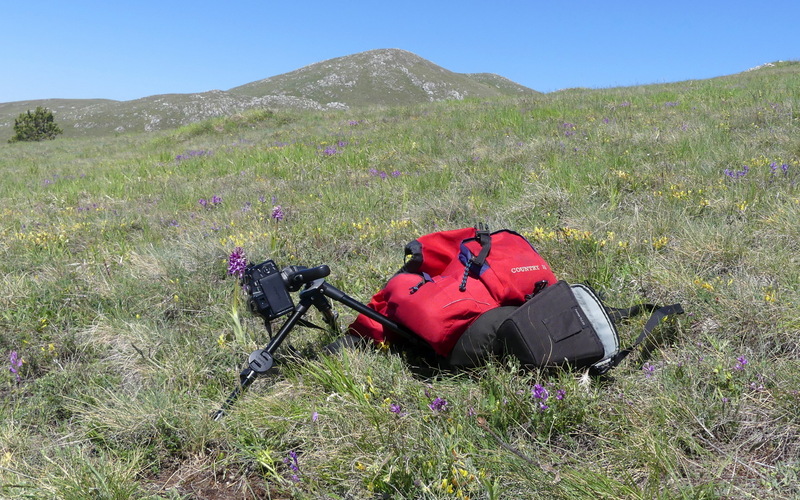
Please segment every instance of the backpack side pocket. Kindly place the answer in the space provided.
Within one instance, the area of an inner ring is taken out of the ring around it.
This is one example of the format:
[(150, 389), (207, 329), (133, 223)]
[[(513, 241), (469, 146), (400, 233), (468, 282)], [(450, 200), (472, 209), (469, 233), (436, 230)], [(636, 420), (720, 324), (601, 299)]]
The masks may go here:
[(591, 322), (576, 299), (570, 286), (566, 282), (560, 281), (555, 284), (547, 287), (521, 306), (502, 323), (497, 332), (497, 336), (504, 344), (506, 353), (516, 356), (524, 367), (546, 367), (566, 365), (578, 368), (589, 366), (602, 359), (605, 354), (605, 349)]

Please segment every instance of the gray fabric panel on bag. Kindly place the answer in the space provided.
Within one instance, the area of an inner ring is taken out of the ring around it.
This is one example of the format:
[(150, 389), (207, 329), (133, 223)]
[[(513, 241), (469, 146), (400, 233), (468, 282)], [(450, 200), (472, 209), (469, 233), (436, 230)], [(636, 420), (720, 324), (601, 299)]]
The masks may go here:
[(600, 301), (591, 290), (580, 284), (572, 285), (572, 290), (578, 303), (594, 328), (604, 347), (604, 356), (602, 361), (608, 359), (614, 355), (619, 351), (619, 346), (618, 335), (614, 326), (605, 309)]

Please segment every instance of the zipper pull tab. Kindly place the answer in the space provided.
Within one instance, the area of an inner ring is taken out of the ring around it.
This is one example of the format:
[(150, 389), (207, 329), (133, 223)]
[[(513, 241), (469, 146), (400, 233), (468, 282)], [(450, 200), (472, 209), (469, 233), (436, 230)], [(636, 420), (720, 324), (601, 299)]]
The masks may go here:
[(412, 287), (410, 287), (410, 294), (413, 294), (417, 292), (425, 283), (433, 281), (431, 277), (426, 273), (422, 273), (422, 280), (416, 285)]

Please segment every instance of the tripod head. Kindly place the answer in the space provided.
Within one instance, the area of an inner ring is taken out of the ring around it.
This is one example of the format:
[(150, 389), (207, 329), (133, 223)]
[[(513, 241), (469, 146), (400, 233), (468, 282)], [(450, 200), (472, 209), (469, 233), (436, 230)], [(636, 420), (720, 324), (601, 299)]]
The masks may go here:
[(251, 312), (269, 322), (293, 311), (294, 303), (290, 294), (297, 291), (303, 286), (316, 280), (327, 277), (330, 273), (330, 268), (326, 265), (310, 268), (299, 266), (289, 266), (280, 271), (273, 260), (268, 260), (258, 264), (249, 264), (245, 269), (242, 275), (241, 282), (245, 291), (249, 295), (248, 304)]

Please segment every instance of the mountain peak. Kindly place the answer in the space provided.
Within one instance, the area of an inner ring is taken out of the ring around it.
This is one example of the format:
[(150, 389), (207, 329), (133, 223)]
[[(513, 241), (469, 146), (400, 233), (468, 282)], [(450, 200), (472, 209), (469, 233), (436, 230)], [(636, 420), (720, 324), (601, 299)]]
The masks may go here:
[(356, 107), (366, 105), (394, 106), (468, 97), (494, 97), (504, 95), (517, 95), (535, 92), (527, 88), (500, 77), (493, 81), (484, 74), (479, 76), (455, 73), (439, 66), (413, 53), (399, 49), (377, 49), (315, 63), (291, 72), (230, 89), (231, 93), (253, 97), (264, 97), (270, 95), (280, 95), (307, 98), (319, 103), (321, 107)]

